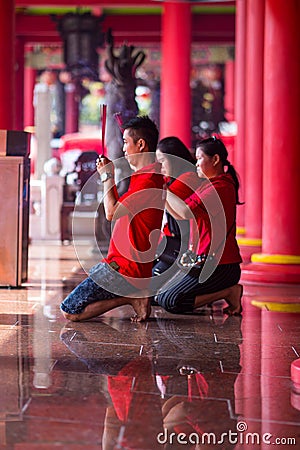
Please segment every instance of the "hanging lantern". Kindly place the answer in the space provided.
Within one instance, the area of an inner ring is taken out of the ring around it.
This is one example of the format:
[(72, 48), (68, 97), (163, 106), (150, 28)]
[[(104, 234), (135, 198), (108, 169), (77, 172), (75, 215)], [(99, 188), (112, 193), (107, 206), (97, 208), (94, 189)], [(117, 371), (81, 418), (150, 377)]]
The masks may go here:
[(97, 50), (99, 47), (103, 47), (105, 40), (105, 34), (102, 30), (101, 25), (105, 16), (94, 16), (88, 12), (83, 14), (77, 13), (68, 13), (60, 18), (56, 16), (52, 18), (57, 24), (57, 28), (63, 41), (64, 62), (66, 66), (66, 70), (72, 73), (72, 79), (77, 79), (88, 78), (92, 80), (99, 80), (99, 56)]

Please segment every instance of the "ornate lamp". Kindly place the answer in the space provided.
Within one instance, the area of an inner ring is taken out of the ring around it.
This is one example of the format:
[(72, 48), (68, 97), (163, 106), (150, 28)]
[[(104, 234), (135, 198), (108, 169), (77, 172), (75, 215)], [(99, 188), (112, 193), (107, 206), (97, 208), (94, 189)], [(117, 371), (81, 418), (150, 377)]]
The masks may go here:
[(99, 60), (97, 48), (102, 47), (105, 41), (105, 34), (101, 28), (101, 24), (104, 20), (104, 16), (94, 16), (88, 12), (82, 14), (78, 13), (68, 13), (62, 17), (52, 16), (54, 21), (57, 23), (57, 28), (62, 38), (63, 42), (64, 62), (66, 66), (66, 70), (70, 72), (73, 80), (79, 81), (84, 78), (88, 78), (92, 80), (99, 80), (99, 75), (98, 70)]

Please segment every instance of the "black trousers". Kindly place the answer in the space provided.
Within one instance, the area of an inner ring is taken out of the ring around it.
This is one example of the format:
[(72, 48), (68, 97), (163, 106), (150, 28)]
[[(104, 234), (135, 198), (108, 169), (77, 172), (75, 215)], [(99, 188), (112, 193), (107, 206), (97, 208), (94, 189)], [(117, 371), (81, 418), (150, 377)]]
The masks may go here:
[(183, 277), (180, 281), (176, 282), (166, 290), (164, 290), (155, 296), (155, 302), (169, 312), (177, 314), (192, 312), (194, 308), (195, 296), (213, 293), (237, 284), (240, 279), (241, 273), (240, 264), (226, 264), (218, 265), (210, 277), (202, 283), (199, 282), (199, 270), (197, 275), (189, 273)]

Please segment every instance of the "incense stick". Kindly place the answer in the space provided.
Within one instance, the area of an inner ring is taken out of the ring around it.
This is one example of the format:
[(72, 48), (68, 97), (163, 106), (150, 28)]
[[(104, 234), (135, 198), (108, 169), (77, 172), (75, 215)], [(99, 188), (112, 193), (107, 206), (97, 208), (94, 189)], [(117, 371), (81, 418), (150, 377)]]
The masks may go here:
[(102, 153), (101, 157), (104, 156), (105, 150), (105, 136), (106, 122), (107, 110), (107, 106), (108, 105), (104, 104), (102, 106)]
[(115, 115), (113, 115), (118, 125), (121, 132), (122, 134), (123, 132), (122, 123), (123, 125), (122, 117), (120, 112), (116, 113), (113, 114)]

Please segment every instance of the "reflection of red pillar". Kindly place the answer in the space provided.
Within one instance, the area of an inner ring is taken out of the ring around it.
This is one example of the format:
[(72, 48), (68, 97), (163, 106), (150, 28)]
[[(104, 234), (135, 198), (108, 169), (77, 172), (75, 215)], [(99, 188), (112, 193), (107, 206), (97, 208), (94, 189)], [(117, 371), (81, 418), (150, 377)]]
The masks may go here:
[(247, 238), (253, 238), (260, 239), (262, 228), (262, 181), (263, 159), (262, 155), (263, 151), (263, 72), (264, 16), (264, 3), (260, 0), (253, 0), (247, 3), (247, 17), (246, 78), (246, 116), (247, 126), (245, 129), (245, 180), (246, 185), (245, 196), (246, 207), (245, 210), (245, 225)]
[(164, 4), (164, 12), (162, 22), (162, 66), (161, 89), (161, 103), (160, 136), (162, 138), (171, 135), (177, 135), (189, 148), (191, 144), (191, 102), (190, 81), (191, 37), (191, 8), (190, 4), (184, 3), (170, 3), (168, 2)]
[(15, 1), (0, 0), (0, 8), (1, 12), (0, 17), (0, 52), (2, 64), (1, 63), (0, 78), (0, 96), (1, 100), (0, 115), (0, 129), (14, 129), (14, 117), (15, 95), (15, 69), (14, 65), (15, 61)]
[[(299, 412), (291, 406), (291, 386), (288, 381), (290, 376), (290, 365), (295, 357), (292, 347), (290, 330), (291, 324), (299, 322), (299, 314), (286, 313), (282, 312), (274, 312), (263, 310), (262, 313), (261, 345), (262, 343), (261, 362), (261, 389), (262, 407), (261, 422), (262, 426), (261, 435), (269, 432), (272, 436), (271, 442), (275, 442), (276, 438), (292, 437), (296, 438), (298, 430)], [(272, 445), (261, 442), (261, 450), (271, 449)], [(295, 423), (294, 427), (285, 425), (289, 423)], [(285, 448), (283, 445), (277, 448)]]
[(76, 87), (74, 83), (65, 84), (65, 133), (72, 133), (78, 131), (79, 115), (79, 110), (78, 103), (76, 100)]
[[(242, 0), (236, 0), (236, 40), (235, 47), (236, 51), (235, 72), (235, 83), (236, 87), (235, 92), (235, 118), (238, 128), (235, 143), (235, 166), (241, 180), (240, 196), (240, 200), (244, 202), (245, 170), (245, 152), (244, 148), (245, 144), (244, 140), (245, 128), (245, 52), (246, 30), (246, 1)], [(239, 206), (237, 210), (237, 219), (238, 233), (244, 231), (244, 206)]]
[(298, 127), (300, 89), (299, 85), (300, 71), (299, 60), (295, 57), (299, 51), (299, 39), (300, 31), (298, 18), (299, 4), (298, 0), (266, 0), (265, 25), (264, 100), (263, 206), (262, 249), (262, 254), (253, 254), (251, 259), (254, 264), (244, 274), (249, 279), (258, 279), (262, 281), (299, 283), (300, 275), (300, 236), (299, 232), (300, 214), (299, 203), (300, 181), (299, 175), (300, 159), (300, 140)]
[(251, 297), (243, 296), (243, 310), (242, 333), (243, 342), (240, 347), (241, 355), (241, 372), (238, 376), (235, 387), (236, 411), (239, 416), (239, 420), (246, 420), (248, 433), (260, 433), (260, 422), (254, 419), (261, 418), (261, 404), (258, 400), (261, 396), (259, 377), (261, 370), (261, 316), (261, 309), (251, 306)]

